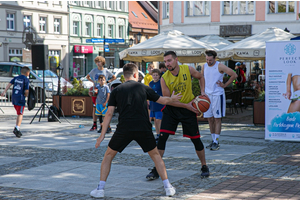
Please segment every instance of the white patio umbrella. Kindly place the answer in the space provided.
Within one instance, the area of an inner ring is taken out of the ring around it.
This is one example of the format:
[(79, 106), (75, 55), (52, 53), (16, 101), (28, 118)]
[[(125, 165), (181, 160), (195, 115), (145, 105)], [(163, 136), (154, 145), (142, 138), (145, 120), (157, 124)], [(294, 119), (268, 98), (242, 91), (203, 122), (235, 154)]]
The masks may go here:
[(233, 43), (223, 38), (216, 35), (209, 35), (204, 37), (198, 40), (202, 42), (203, 42), (211, 47), (215, 47), (214, 48), (219, 50), (233, 44)]
[(248, 60), (264, 60), (265, 58), (266, 41), (282, 41), (289, 40), (294, 37), (295, 37), (293, 34), (286, 32), (281, 29), (274, 27), (273, 28), (269, 28), (265, 31), (261, 33), (257, 34), (235, 43), (217, 51), (219, 60), (230, 60), (228, 59), (245, 61)]
[(217, 50), (214, 48), (209, 46), (202, 42), (185, 35), (181, 32), (176, 30), (171, 30), (173, 31), (163, 32), (146, 41), (145, 41), (130, 48), (126, 49), (119, 53), (120, 59), (138, 62), (146, 61), (144, 62), (159, 61), (163, 61), (163, 56), (166, 51), (175, 51), (178, 57), (179, 62), (184, 63), (190, 63), (205, 62), (205, 56), (204, 51), (210, 49)]

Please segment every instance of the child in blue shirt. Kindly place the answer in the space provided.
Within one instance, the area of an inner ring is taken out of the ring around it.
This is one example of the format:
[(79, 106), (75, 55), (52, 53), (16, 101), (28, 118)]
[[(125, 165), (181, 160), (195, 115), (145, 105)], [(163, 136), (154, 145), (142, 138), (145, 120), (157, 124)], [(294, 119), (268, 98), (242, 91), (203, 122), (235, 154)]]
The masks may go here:
[(2, 93), (1, 96), (4, 96), (11, 85), (13, 85), (12, 94), (12, 103), (17, 113), (16, 125), (13, 131), (14, 134), (19, 138), (23, 135), (20, 131), (20, 127), (23, 117), (24, 110), (26, 101), (25, 102), (25, 97), (27, 97), (29, 93), (29, 81), (28, 77), (30, 73), (30, 69), (28, 67), (24, 66), (21, 70), (21, 75), (18, 76), (13, 78)]
[[(157, 134), (156, 141), (158, 141), (160, 130), (161, 123), (162, 117), (162, 111), (161, 111), (164, 106), (164, 105), (154, 102), (150, 101), (150, 119), (151, 117), (155, 118), (154, 121), (156, 132)], [(149, 83), (149, 87), (151, 87), (155, 92), (161, 96), (162, 96), (162, 91), (160, 81), (160, 75), (161, 73), (159, 69), (153, 69), (152, 72), (152, 76), (153, 80)]]
[[(98, 91), (97, 97), (96, 100), (96, 106), (95, 115), (98, 116), (99, 116), (100, 128), (98, 132), (99, 133), (101, 133), (102, 128), (102, 124), (106, 113), (107, 111), (107, 104), (109, 99), (110, 93), (109, 87), (106, 84), (106, 80), (104, 75), (100, 74), (98, 77), (98, 83), (96, 86), (96, 91)], [(111, 129), (110, 125), (107, 130), (107, 134), (108, 133), (112, 132)], [(102, 118), (103, 116), (103, 119)]]

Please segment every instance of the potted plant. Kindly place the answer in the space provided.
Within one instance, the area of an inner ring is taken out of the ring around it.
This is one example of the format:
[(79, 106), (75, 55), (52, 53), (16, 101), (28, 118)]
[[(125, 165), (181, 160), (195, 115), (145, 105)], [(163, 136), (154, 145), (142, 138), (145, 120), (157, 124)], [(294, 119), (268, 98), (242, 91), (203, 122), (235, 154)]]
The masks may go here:
[(253, 122), (256, 126), (256, 124), (264, 125), (265, 123), (265, 90), (258, 90), (258, 94), (256, 99), (254, 100), (253, 105)]
[[(69, 88), (65, 93), (59, 96), (60, 95), (53, 95), (53, 103), (57, 108), (61, 107), (62, 114), (66, 116), (92, 116), (93, 105), (91, 97), (89, 95), (89, 89), (83, 87), (81, 79), (79, 82), (75, 77), (72, 82), (73, 88)], [(60, 104), (59, 102), (59, 98), (61, 99)], [(63, 92), (65, 89), (64, 87)]]

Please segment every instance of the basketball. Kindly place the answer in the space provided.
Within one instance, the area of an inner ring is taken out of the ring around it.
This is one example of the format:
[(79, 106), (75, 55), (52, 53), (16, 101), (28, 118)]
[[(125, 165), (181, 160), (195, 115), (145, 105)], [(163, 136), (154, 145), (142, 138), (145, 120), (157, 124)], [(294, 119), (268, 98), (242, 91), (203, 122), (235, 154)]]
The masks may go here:
[(195, 108), (201, 113), (202, 113), (206, 112), (209, 108), (210, 107), (210, 103), (211, 103), (209, 98), (205, 96), (201, 95), (197, 96), (194, 100), (193, 99), (192, 106)]
[(96, 89), (97, 91), (96, 87), (94, 91), (94, 87), (93, 86), (89, 88), (89, 96), (93, 97), (97, 96), (97, 92)]

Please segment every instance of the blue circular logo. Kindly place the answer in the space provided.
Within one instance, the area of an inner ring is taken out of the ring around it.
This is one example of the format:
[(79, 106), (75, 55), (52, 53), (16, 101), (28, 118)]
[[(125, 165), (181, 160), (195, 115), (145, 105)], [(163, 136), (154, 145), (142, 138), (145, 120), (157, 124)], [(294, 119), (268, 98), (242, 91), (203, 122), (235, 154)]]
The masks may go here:
[(292, 138), (295, 138), (295, 136), (296, 135), (292, 134)]
[(284, 52), (288, 55), (293, 55), (296, 51), (296, 46), (293, 44), (287, 44), (284, 48)]

